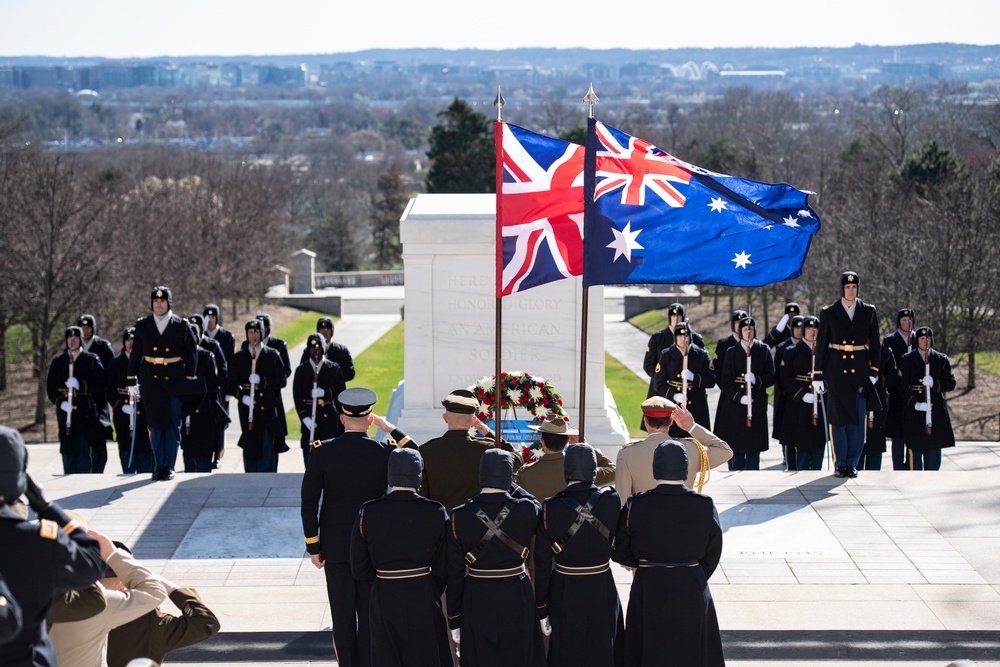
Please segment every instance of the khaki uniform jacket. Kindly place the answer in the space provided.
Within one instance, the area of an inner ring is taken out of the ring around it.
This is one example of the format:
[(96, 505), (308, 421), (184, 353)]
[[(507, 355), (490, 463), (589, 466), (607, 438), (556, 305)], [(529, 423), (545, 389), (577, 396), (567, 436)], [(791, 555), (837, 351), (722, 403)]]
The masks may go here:
[(219, 632), (220, 622), (213, 612), (206, 606), (194, 588), (175, 588), (169, 595), (170, 600), (182, 612), (182, 616), (174, 616), (156, 609), (110, 632), (108, 641), (107, 660), (108, 667), (125, 667), (132, 659), (145, 657), (161, 663), (170, 651), (193, 645), (210, 638)]
[[(666, 433), (653, 433), (642, 441), (626, 445), (618, 452), (616, 471), (616, 487), (623, 504), (632, 494), (653, 489), (657, 484), (653, 476), (653, 454), (658, 444), (672, 438)], [(696, 423), (689, 434), (693, 437), (678, 439), (687, 449), (688, 456), (689, 474), (684, 484), (689, 488), (694, 488), (697, 474), (701, 466), (701, 456), (699, 444), (707, 451), (709, 469), (715, 468), (732, 458), (733, 452), (727, 443), (719, 438), (715, 434)]]
[[(564, 462), (565, 456), (563, 452), (553, 453), (548, 451), (539, 459), (523, 467), (516, 475), (516, 483), (522, 487), (540, 501), (551, 497), (565, 489), (567, 485), (564, 476)], [(597, 474), (595, 485), (600, 486), (614, 483), (616, 466), (607, 456), (595, 448), (595, 452), (597, 460)]]
[(108, 562), (126, 586), (124, 591), (106, 590), (107, 607), (104, 611), (91, 618), (82, 621), (53, 624), (49, 634), (56, 651), (59, 667), (107, 667), (106, 648), (108, 634), (110, 630), (133, 620), (156, 608), (168, 596), (161, 581), (150, 571), (138, 563), (126, 551), (116, 550), (107, 558)]

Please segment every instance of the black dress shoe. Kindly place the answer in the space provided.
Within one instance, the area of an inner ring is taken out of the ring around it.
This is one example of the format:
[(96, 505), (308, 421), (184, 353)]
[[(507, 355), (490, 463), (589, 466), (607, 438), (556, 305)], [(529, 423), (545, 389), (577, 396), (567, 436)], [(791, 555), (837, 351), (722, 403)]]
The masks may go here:
[(858, 472), (856, 468), (852, 467), (848, 467), (845, 471), (847, 477), (853, 479), (858, 477)]
[(163, 474), (160, 480), (166, 481), (173, 480), (176, 476), (174, 468), (168, 467), (163, 467)]
[(834, 473), (834, 476), (838, 478), (843, 478), (847, 476), (845, 468), (841, 467), (837, 467)]
[(152, 472), (151, 480), (154, 481), (159, 481), (161, 480), (162, 468), (158, 468)]
[(221, 461), (220, 459), (216, 459), (212, 464), (212, 468), (215, 469), (221, 469)]

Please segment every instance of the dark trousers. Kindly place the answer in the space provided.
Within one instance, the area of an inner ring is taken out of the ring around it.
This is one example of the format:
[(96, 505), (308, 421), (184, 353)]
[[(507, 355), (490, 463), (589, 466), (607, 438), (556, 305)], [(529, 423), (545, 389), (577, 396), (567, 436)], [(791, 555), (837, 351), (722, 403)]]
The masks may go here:
[(175, 396), (170, 396), (169, 412), (170, 426), (164, 429), (157, 429), (149, 428), (150, 442), (156, 467), (164, 467), (175, 468), (177, 455), (180, 443), (180, 415), (182, 404), (181, 400)]
[(825, 452), (825, 448), (818, 448), (813, 450), (796, 450), (797, 466), (797, 470), (822, 470), (823, 458)]
[(839, 468), (844, 467), (857, 468), (859, 460), (863, 452), (866, 429), (866, 402), (860, 394), (856, 398), (856, 405), (857, 423), (846, 425), (832, 425), (834, 449), (836, 461), (835, 466)]
[(863, 454), (859, 460), (858, 468), (864, 470), (881, 470), (883, 453), (879, 452), (877, 453)]
[(184, 453), (183, 457), (184, 467), (184, 473), (192, 473), (211, 472), (212, 468), (212, 455), (198, 456), (190, 456)]
[(79, 449), (77, 454), (73, 456), (62, 455), (64, 474), (86, 474), (91, 472), (91, 441), (82, 434), (79, 437)]
[[(214, 453), (213, 454), (213, 460), (219, 460), (225, 447), (225, 429), (229, 428), (228, 422), (223, 429), (219, 429), (217, 435), (217, 439)], [(229, 399), (224, 399), (222, 403), (227, 416), (229, 416)]]
[(153, 458), (150, 452), (142, 452), (136, 451), (131, 454), (132, 462), (129, 466), (130, 450), (119, 448), (119, 456), (123, 474), (146, 473), (150, 473), (153, 469)]
[(303, 460), (305, 467), (308, 467), (308, 464), (312, 447), (311, 444), (302, 449), (302, 454)]
[(910, 450), (909, 453), (912, 470), (922, 470), (933, 471), (940, 470), (942, 459), (942, 451), (939, 447), (925, 451)]
[(760, 452), (734, 452), (733, 457), (728, 461), (730, 471), (745, 470), (760, 470)]
[(891, 438), (891, 449), (893, 466), (893, 470), (909, 470), (909, 463), (907, 455), (907, 450), (903, 438)]
[(792, 445), (785, 445), (784, 448), (785, 461), (788, 471), (794, 471), (798, 469), (798, 454), (796, 448)]
[(270, 429), (264, 429), (262, 436), (262, 451), (260, 457), (250, 457), (245, 450), (243, 455), (244, 469), (246, 473), (254, 473), (277, 472), (277, 463), (278, 455), (274, 447), (274, 440)]
[(338, 664), (342, 667), (371, 667), (371, 654), (369, 620), (369, 606), (371, 590), (371, 582), (364, 582), (354, 579), (349, 563), (333, 563), (327, 562), (324, 568), (331, 611), (334, 647)]
[(89, 472), (98, 474), (103, 473), (108, 460), (107, 443), (102, 430), (101, 434), (91, 443), (90, 468)]

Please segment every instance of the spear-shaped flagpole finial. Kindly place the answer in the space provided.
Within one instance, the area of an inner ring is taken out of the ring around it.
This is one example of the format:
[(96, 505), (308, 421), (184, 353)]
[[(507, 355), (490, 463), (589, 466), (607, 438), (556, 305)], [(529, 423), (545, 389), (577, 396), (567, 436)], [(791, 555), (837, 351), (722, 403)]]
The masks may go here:
[(493, 103), (497, 110), (497, 121), (500, 122), (502, 121), (502, 109), (505, 105), (505, 101), (503, 97), (501, 92), (500, 85), (498, 85), (497, 93)]
[(589, 118), (594, 118), (593, 111), (594, 104), (601, 102), (598, 97), (594, 91), (592, 83), (591, 82), (587, 93), (583, 99), (584, 104), (589, 104)]

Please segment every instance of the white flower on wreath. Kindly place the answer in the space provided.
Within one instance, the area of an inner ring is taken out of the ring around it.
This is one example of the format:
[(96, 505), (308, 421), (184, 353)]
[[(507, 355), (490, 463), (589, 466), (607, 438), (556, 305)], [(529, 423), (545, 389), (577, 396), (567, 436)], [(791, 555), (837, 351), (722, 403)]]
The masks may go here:
[(494, 381), (493, 377), (486, 377), (482, 379), (478, 383), (485, 391), (489, 392), (493, 390), (494, 386)]
[(549, 413), (549, 409), (542, 405), (538, 405), (534, 411), (534, 415), (537, 419), (544, 420), (545, 416)]
[(522, 392), (519, 390), (515, 389), (507, 392), (507, 396), (511, 403), (515, 406), (519, 405)]
[(536, 386), (532, 386), (528, 393), (531, 399), (536, 402), (541, 400), (543, 396), (542, 390)]

